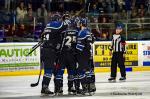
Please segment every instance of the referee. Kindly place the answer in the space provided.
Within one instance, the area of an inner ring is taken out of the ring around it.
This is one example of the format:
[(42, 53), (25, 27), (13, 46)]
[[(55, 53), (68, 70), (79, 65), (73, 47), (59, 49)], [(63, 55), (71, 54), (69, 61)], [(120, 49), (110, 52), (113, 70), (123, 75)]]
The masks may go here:
[(117, 65), (118, 65), (120, 69), (121, 77), (119, 80), (121, 81), (125, 81), (126, 79), (126, 72), (124, 63), (125, 61), (124, 55), (125, 53), (125, 44), (126, 44), (125, 40), (121, 35), (121, 34), (123, 30), (124, 25), (120, 23), (121, 24), (117, 24), (116, 26), (116, 30), (114, 35), (113, 35), (111, 44), (110, 55), (112, 55), (111, 68), (111, 77), (107, 80), (111, 82), (115, 82), (116, 80), (117, 69)]

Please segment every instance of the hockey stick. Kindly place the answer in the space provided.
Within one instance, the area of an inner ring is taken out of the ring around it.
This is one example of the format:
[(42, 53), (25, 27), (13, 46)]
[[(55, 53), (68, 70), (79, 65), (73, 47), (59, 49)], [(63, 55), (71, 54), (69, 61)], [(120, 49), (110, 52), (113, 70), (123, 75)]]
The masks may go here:
[[(35, 83), (31, 83), (30, 86), (33, 87), (37, 86), (39, 83), (42, 71), (43, 67), (42, 62), (39, 63), (41, 63), (40, 66), (40, 71), (38, 79), (39, 80)], [(26, 55), (28, 56), (35, 50), (45, 42), (39, 42), (39, 43), (32, 47), (32, 50)], [(41, 62), (41, 59), (40, 60)]]
[[(41, 66), (42, 62), (39, 63), (41, 63), (40, 66), (40, 71), (38, 79), (39, 80), (35, 83), (31, 83), (30, 86), (33, 87), (37, 86), (39, 83), (42, 71), (43, 67), (43, 66), (42, 64)], [(35, 50), (39, 47), (45, 42), (41, 41), (39, 42), (37, 42), (39, 43), (35, 45), (31, 48), (33, 49), (25, 56), (28, 56)], [(41, 61), (41, 59), (39, 60)]]
[(42, 63), (41, 61), (40, 69), (39, 78), (38, 76), (38, 81), (35, 83), (31, 83), (30, 86), (32, 87), (36, 87), (39, 83), (42, 71), (43, 67)]
[(35, 50), (39, 47), (44, 43), (43, 39), (44, 37), (42, 36), (46, 33), (44, 32), (43, 32), (40, 37), (42, 40), (38, 42), (39, 43), (35, 45), (31, 48), (33, 49), (25, 56), (28, 56)]
[[(40, 67), (40, 71), (38, 79), (39, 80), (35, 83), (31, 83), (30, 86), (33, 87), (37, 86), (39, 83), (42, 71), (43, 67), (43, 65), (41, 59), (39, 60), (41, 61), (40, 64), (41, 62)], [(40, 42), (34, 46), (33, 45), (32, 50), (27, 54), (29, 55), (40, 46), (45, 42), (40, 41), (42, 42)]]
[(25, 56), (28, 56), (40, 46), (45, 42), (39, 41), (41, 42), (37, 42), (39, 43), (35, 45), (31, 48), (33, 49)]

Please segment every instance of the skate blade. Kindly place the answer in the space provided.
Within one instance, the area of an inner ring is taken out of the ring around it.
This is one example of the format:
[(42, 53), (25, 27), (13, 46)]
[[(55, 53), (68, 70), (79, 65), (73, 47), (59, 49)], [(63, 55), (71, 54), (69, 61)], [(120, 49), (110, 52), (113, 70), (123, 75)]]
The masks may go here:
[(119, 80), (119, 82), (126, 82), (126, 80)]
[(63, 93), (55, 93), (54, 97), (55, 96), (63, 96)]
[(45, 97), (49, 96), (53, 97), (55, 95), (53, 94), (49, 94), (41, 93), (41, 97)]
[(84, 96), (86, 95), (77, 93), (74, 95), (79, 96)]
[(76, 95), (76, 93), (72, 92), (68, 92), (68, 95)]
[(116, 80), (110, 80), (112, 81), (108, 81), (111, 83), (116, 83)]
[(89, 96), (93, 96), (95, 93), (96, 92), (89, 92)]

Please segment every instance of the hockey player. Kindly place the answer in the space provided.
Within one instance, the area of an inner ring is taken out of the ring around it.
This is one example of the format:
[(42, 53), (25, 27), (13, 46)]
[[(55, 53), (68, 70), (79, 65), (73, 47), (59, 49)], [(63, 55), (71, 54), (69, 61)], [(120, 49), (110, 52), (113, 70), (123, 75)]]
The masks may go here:
[(59, 20), (59, 15), (55, 15), (52, 17), (52, 21), (51, 21), (47, 24), (43, 34), (42, 35), (44, 39), (44, 44), (41, 46), (43, 47), (41, 52), (42, 56), (42, 60), (44, 64), (44, 74), (42, 84), (41, 94), (53, 95), (54, 93), (50, 91), (48, 87), (49, 87), (49, 85), (51, 78), (54, 68), (54, 63), (57, 57), (57, 51), (58, 53), (61, 47), (62, 41), (62, 35), (61, 37), (62, 33), (61, 32), (66, 29), (67, 25), (66, 23)]
[[(92, 37), (90, 32), (87, 28), (86, 25), (87, 27), (87, 20), (86, 18), (82, 18), (80, 22), (81, 24), (81, 29), (78, 34), (77, 41), (76, 50), (77, 48), (77, 53), (76, 58), (79, 65), (78, 70), (79, 79), (81, 83), (82, 87), (82, 92), (80, 91), (79, 86), (75, 86), (77, 93), (78, 94), (83, 93), (81, 94), (91, 93), (92, 89), (91, 91), (91, 88), (90, 84), (92, 79), (91, 73), (90, 70), (91, 72), (91, 67), (89, 63), (89, 62), (91, 55), (91, 51), (90, 53), (91, 47), (90, 43), (92, 43)], [(79, 83), (78, 80), (77, 83)]]
[[(65, 40), (61, 55), (59, 59), (60, 63), (60, 66), (57, 71), (56, 75), (54, 79), (55, 85), (55, 94), (58, 95), (62, 95), (63, 93), (63, 79), (64, 69), (67, 68), (68, 76), (68, 94), (74, 94), (75, 92), (74, 85), (73, 87), (74, 83), (74, 79), (76, 68), (76, 60), (74, 54), (75, 53), (76, 39), (78, 32), (74, 27), (73, 21), (72, 23), (70, 20), (71, 24), (70, 22), (68, 29), (63, 32), (66, 34), (64, 38), (65, 38)], [(68, 18), (70, 16), (68, 15), (64, 16), (66, 17), (65, 19), (69, 21)]]

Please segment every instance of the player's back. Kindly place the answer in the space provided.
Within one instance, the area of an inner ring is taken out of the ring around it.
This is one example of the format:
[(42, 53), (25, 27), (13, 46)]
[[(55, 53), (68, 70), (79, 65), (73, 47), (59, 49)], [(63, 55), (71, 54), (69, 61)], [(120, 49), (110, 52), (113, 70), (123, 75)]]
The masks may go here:
[(42, 46), (48, 47), (52, 47), (53, 45), (53, 47), (57, 46), (58, 42), (60, 45), (62, 41), (62, 37), (61, 34), (62, 36), (62, 31), (66, 29), (66, 27), (63, 22), (59, 21), (52, 21), (48, 23), (44, 31), (45, 35), (44, 36), (45, 44)]
[(76, 44), (76, 43), (78, 32), (76, 29), (66, 29), (68, 30), (64, 31), (66, 33), (65, 38), (64, 50), (65, 49), (67, 50), (75, 48)]

